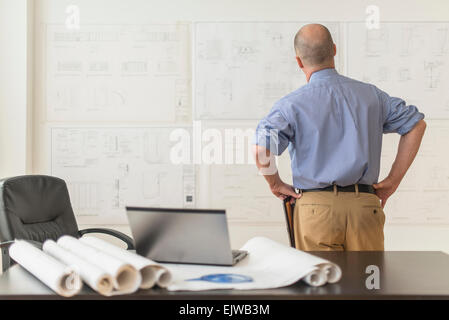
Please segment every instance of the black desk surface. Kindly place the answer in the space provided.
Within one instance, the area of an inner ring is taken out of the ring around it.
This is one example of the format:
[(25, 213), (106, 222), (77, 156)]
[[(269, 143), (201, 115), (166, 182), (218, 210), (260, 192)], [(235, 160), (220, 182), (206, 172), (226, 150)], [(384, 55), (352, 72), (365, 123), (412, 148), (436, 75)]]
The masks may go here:
[[(342, 268), (343, 278), (337, 284), (330, 284), (320, 287), (310, 287), (301, 281), (290, 286), (276, 289), (256, 290), (218, 290), (198, 292), (169, 292), (164, 289), (141, 290), (134, 294), (115, 297), (107, 299), (190, 299), (194, 300), (207, 299), (224, 299), (228, 300), (239, 299), (370, 299), (449, 299), (449, 255), (441, 252), (419, 252), (409, 251), (405, 252), (391, 251), (384, 252), (316, 252), (313, 253), (336, 263)], [(62, 299), (20, 266), (15, 265), (0, 277), (0, 299)], [(380, 270), (380, 289), (367, 290), (365, 282), (368, 275), (365, 268), (369, 265), (377, 265)], [(85, 285), (80, 294), (70, 299), (106, 299), (94, 292)]]

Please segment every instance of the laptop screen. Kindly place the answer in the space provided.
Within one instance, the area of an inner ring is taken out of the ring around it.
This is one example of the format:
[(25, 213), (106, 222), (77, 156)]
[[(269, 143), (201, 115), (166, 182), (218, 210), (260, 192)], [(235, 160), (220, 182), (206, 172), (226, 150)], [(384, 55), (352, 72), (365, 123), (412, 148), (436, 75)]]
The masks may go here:
[(189, 209), (151, 208), (127, 207), (127, 215), (135, 242), (137, 253), (159, 262), (212, 264), (225, 265), (232, 265), (232, 257), (225, 211), (221, 210)]

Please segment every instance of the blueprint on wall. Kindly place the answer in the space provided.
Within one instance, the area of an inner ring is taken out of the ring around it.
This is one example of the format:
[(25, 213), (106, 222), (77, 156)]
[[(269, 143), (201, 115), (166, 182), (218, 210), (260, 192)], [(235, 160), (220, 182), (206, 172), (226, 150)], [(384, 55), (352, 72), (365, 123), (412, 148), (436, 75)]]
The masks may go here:
[[(226, 209), (227, 217), (230, 222), (246, 223), (260, 225), (283, 224), (285, 220), (281, 201), (272, 194), (263, 176), (259, 174), (253, 160), (251, 140), (258, 121), (221, 121), (203, 121), (203, 130), (213, 129), (219, 131), (223, 139), (223, 150), (222, 155), (224, 164), (209, 164), (202, 172), (204, 184), (211, 187), (207, 190), (203, 190), (198, 196), (204, 206), (220, 209)], [(290, 164), (288, 152), (285, 152), (278, 160), (278, 166), (281, 176), (285, 182), (291, 183)]]
[[(225, 209), (231, 222), (271, 226), (283, 224), (284, 218), (280, 200), (274, 197), (253, 164), (243, 164), (236, 158), (229, 163), (228, 142), (224, 141), (223, 164), (173, 165), (168, 158), (170, 125), (191, 126), (193, 119), (202, 120), (204, 129), (217, 129), (226, 137), (225, 129), (255, 129), (259, 119), (266, 115), (275, 101), (304, 84), (305, 80), (294, 59), (293, 36), (303, 23), (289, 22), (199, 22), (194, 24), (194, 54), (190, 55), (189, 24), (131, 25), (87, 25), (77, 32), (68, 31), (62, 26), (48, 24), (46, 46), (46, 122), (51, 126), (51, 174), (61, 177), (67, 181), (75, 213), (83, 218), (83, 223), (124, 223), (124, 205), (188, 207), (198, 206)], [(331, 23), (327, 24), (337, 45), (339, 71), (357, 79), (374, 83), (391, 95), (405, 98), (408, 103), (417, 105), (426, 115), (428, 126), (419, 154), (398, 190), (388, 202), (386, 209), (387, 223), (426, 224), (449, 223), (449, 215), (446, 210), (449, 182), (447, 142), (449, 138), (449, 68), (448, 23), (381, 23), (382, 29), (368, 31), (362, 23)], [(389, 134), (384, 136), (381, 178), (387, 175), (396, 154), (399, 135)], [(285, 181), (292, 182), (288, 152), (279, 161), (281, 175)], [(244, 163), (252, 156), (247, 144), (231, 146), (234, 158), (239, 153)], [(195, 109), (191, 102), (192, 91), (190, 65), (194, 65), (194, 85)], [(143, 121), (142, 127), (129, 127), (131, 121)], [(348, 41), (343, 49), (342, 39)], [(72, 126), (73, 122), (85, 124)]]
[(80, 31), (69, 31), (62, 25), (47, 25), (46, 66), (46, 89), (47, 121), (144, 121), (176, 123), (188, 123), (191, 119), (191, 95), (190, 48), (189, 25), (183, 24), (161, 25), (84, 25)]
[[(449, 191), (449, 168), (447, 164), (448, 153), (447, 144), (449, 140), (449, 128), (447, 121), (439, 120), (429, 120), (426, 132), (422, 142), (421, 148), (414, 162), (405, 176), (396, 192), (387, 202), (385, 209), (388, 222), (393, 223), (422, 224), (434, 224), (449, 223), (449, 216), (447, 212), (448, 197)], [(394, 161), (400, 136), (395, 134), (384, 135), (381, 172), (380, 178), (386, 177)]]
[(423, 22), (391, 23), (384, 23), (380, 24), (380, 29), (368, 30), (363, 23), (349, 23), (347, 29), (347, 63), (348, 76), (367, 82), (373, 83), (393, 96), (397, 96), (406, 100), (408, 104), (413, 104), (426, 114), (426, 118), (439, 119), (449, 119), (449, 23), (427, 23)]
[(52, 128), (51, 133), (52, 148), (51, 167), (52, 175), (62, 178), (67, 182), (74, 212), (79, 216), (88, 217), (84, 220), (93, 223), (97, 221), (121, 223), (126, 222), (124, 206), (183, 207), (191, 207), (195, 205), (195, 174), (193, 165), (185, 165), (173, 164), (170, 160), (170, 149), (174, 142), (169, 142), (171, 128), (72, 128)]
[(261, 224), (266, 223), (284, 223), (284, 218), (281, 200), (277, 199), (270, 191), (267, 183), (265, 183), (264, 178), (258, 174), (257, 168), (253, 166), (247, 165), (223, 166), (214, 165), (210, 167), (210, 181), (214, 186), (214, 191), (211, 195), (210, 202), (211, 206), (218, 208), (227, 208), (228, 220), (238, 222), (248, 222)]
[[(300, 70), (295, 59), (295, 53), (293, 45), (293, 39), (303, 22), (239, 22), (207, 23), (195, 23), (195, 119), (259, 119), (266, 115), (275, 101), (298, 88), (306, 83), (305, 77)], [(333, 36), (334, 40), (339, 46), (339, 23), (326, 23)]]

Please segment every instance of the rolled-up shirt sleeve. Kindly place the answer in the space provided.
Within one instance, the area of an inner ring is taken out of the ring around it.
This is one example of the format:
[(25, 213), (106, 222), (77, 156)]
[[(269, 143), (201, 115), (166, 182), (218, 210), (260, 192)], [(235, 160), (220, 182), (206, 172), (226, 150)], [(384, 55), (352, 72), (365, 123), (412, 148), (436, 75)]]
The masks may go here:
[(256, 131), (251, 144), (262, 146), (270, 150), (274, 155), (281, 155), (288, 146), (289, 142), (293, 139), (294, 131), (292, 127), (282, 113), (278, 105), (275, 104), (268, 115), (260, 121), (256, 129)]
[(424, 119), (424, 114), (420, 112), (416, 106), (412, 105), (406, 105), (405, 100), (395, 97), (391, 97), (386, 93), (379, 90), (383, 109), (383, 133), (397, 133), (401, 135), (404, 135), (410, 131), (420, 120)]

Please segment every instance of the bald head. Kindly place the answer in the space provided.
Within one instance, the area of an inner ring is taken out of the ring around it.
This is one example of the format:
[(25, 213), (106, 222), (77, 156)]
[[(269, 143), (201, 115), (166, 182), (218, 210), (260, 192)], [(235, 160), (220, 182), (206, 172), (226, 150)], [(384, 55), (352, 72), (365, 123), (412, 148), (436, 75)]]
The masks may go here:
[(314, 67), (325, 66), (329, 64), (333, 61), (334, 53), (334, 45), (332, 37), (328, 29), (324, 26), (320, 24), (309, 24), (302, 27), (297, 33), (294, 40), (294, 45), (296, 54), (301, 60), (304, 65), (310, 67)]

